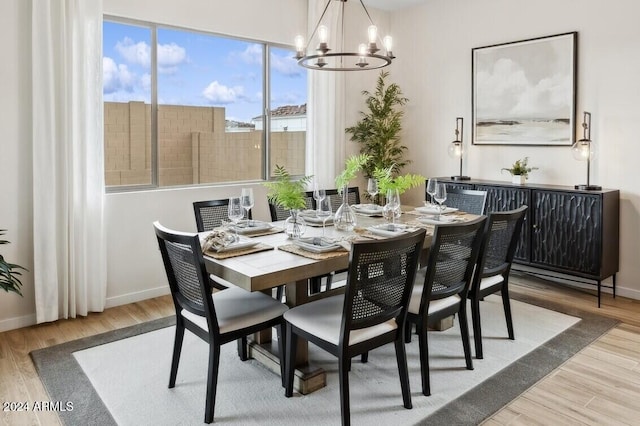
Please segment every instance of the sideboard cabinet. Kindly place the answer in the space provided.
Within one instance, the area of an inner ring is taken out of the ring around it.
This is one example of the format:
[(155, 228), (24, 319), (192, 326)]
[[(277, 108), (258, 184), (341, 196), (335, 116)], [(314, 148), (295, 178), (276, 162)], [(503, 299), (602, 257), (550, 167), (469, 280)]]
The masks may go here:
[(602, 281), (611, 276), (613, 281), (613, 293), (615, 297), (615, 276), (619, 269), (619, 190), (581, 191), (565, 186), (530, 184), (517, 185), (506, 182), (477, 180), (457, 181), (446, 178), (437, 178), (441, 182), (446, 182), (448, 187), (483, 190), (487, 192), (486, 207), (485, 212), (511, 210), (525, 204), (528, 208), (519, 242), (513, 262), (538, 269), (546, 270), (581, 278), (579, 281), (597, 284), (598, 307), (600, 303)]

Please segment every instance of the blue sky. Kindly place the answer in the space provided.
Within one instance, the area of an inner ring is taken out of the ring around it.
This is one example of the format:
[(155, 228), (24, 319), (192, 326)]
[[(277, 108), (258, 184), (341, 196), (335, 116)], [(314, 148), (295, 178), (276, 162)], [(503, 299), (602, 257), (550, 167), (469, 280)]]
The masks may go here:
[[(226, 108), (226, 118), (246, 122), (261, 113), (263, 92), (262, 77), (262, 44), (179, 30), (158, 28), (158, 99), (160, 104), (211, 106), (222, 106)], [(132, 100), (150, 102), (150, 29), (131, 25), (105, 21), (103, 35), (103, 80), (105, 101), (125, 102)], [(271, 48), (271, 108), (286, 105), (296, 105), (306, 103), (306, 70), (298, 66), (291, 51), (279, 48)]]

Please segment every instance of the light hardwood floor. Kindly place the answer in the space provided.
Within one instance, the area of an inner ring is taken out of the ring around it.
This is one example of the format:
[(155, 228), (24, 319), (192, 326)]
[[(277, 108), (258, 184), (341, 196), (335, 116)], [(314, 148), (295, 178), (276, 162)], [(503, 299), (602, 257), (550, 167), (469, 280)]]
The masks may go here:
[[(485, 425), (553, 425), (592, 424), (596, 425), (637, 424), (640, 415), (640, 302), (620, 297), (614, 299), (608, 294), (603, 295), (602, 307), (598, 309), (593, 294), (522, 275), (513, 275), (511, 291), (514, 296), (546, 301), (553, 300), (559, 308), (588, 311), (618, 319), (622, 323), (568, 361), (483, 423)], [(0, 402), (26, 402), (32, 405), (35, 401), (49, 401), (29, 356), (30, 351), (171, 315), (173, 315), (173, 305), (169, 296), (157, 298), (114, 308), (79, 319), (66, 320), (0, 333)], [(3, 410), (0, 416), (0, 425), (56, 425), (61, 423), (55, 412), (7, 412)]]

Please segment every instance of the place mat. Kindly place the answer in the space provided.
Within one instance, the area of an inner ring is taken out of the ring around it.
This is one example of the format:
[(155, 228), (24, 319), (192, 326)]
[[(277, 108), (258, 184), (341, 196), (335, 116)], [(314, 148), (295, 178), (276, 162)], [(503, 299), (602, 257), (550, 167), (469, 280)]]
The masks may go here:
[(245, 236), (251, 238), (259, 236), (263, 236), (268, 235), (284, 232), (284, 228), (275, 226), (271, 228), (255, 232), (248, 233), (242, 234)]
[(328, 252), (322, 253), (316, 253), (305, 250), (300, 247), (293, 244), (287, 244), (278, 246), (278, 250), (284, 251), (299, 255), (305, 257), (317, 260), (322, 260), (342, 256), (348, 255), (349, 251), (344, 248), (340, 248), (336, 250)]
[(222, 252), (217, 252), (209, 250), (204, 254), (218, 260), (234, 257), (240, 256), (257, 252), (265, 251), (274, 249), (274, 247), (263, 243), (260, 243), (255, 246), (244, 249), (235, 250)]

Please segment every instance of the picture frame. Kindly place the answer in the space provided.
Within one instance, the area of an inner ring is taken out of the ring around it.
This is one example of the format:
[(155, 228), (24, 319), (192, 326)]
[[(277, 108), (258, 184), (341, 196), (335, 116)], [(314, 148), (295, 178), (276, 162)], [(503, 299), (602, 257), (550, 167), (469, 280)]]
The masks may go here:
[(571, 146), (575, 140), (577, 77), (577, 31), (482, 47), (472, 48), (472, 144), (477, 145), (567, 146)]

